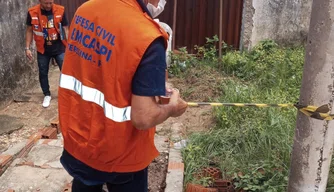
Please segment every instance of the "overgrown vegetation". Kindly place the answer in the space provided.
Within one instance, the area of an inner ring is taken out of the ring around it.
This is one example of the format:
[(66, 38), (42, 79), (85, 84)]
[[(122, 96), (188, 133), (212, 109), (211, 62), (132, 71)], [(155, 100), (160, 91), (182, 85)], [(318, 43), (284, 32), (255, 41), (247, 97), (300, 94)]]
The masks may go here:
[[(216, 125), (210, 132), (191, 135), (187, 146), (182, 152), (185, 163), (185, 183), (192, 182), (205, 184), (207, 180), (195, 181), (193, 175), (203, 167), (212, 165), (220, 167), (224, 171), (223, 177), (235, 180), (235, 187), (248, 191), (265, 192), (275, 191), (280, 192), (286, 191), (288, 180), (288, 175), (297, 111), (293, 108), (254, 108), (220, 107), (214, 109)], [(190, 67), (205, 70), (219, 70), (226, 78), (217, 90), (221, 92), (218, 102), (241, 103), (294, 103), (298, 101), (304, 58), (304, 47), (286, 48), (280, 47), (274, 42), (269, 40), (261, 42), (249, 52), (243, 52), (227, 50), (220, 63), (216, 55), (217, 51), (215, 45), (217, 38), (208, 39), (208, 44), (202, 47), (196, 47), (199, 53), (193, 56), (188, 55), (185, 48), (181, 49), (181, 54), (171, 56), (174, 61), (169, 73), (186, 78), (189, 74), (186, 69)], [(333, 166), (329, 180), (328, 190), (334, 191)]]

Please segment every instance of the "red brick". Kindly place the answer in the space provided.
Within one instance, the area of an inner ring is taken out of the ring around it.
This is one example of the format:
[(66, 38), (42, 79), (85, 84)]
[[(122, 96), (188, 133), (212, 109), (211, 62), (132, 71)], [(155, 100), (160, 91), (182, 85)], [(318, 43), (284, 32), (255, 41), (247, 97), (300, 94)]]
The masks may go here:
[(214, 181), (214, 186), (217, 187), (227, 187), (232, 186), (232, 182), (228, 180), (223, 180), (219, 179)]
[(213, 186), (214, 187), (218, 189), (218, 192), (233, 192), (235, 191), (232, 181), (228, 180), (224, 180), (220, 179), (219, 180), (215, 180)]
[(168, 166), (168, 170), (176, 170), (174, 169), (184, 170), (184, 164), (183, 163), (173, 162), (169, 162)]
[(29, 139), (26, 144), (25, 147), (25, 148), (29, 148), (33, 146), (35, 144), (35, 140), (33, 139)]
[(55, 128), (49, 128), (45, 129), (45, 130), (42, 136), (42, 139), (57, 139), (57, 129)]
[(38, 139), (36, 139), (40, 136), (37, 136), (36, 134), (31, 137), (30, 138), (27, 142), (25, 146), (20, 152), (17, 156), (19, 158), (23, 157), (28, 154), (30, 150), (34, 145), (36, 143)]
[(203, 186), (195, 184), (190, 183), (187, 185), (186, 192), (218, 192), (218, 189), (214, 188), (207, 188)]
[(0, 166), (1, 168), (4, 167), (9, 163), (10, 163), (11, 159), (12, 161), (12, 156), (10, 155), (0, 155)]
[(41, 138), (44, 131), (44, 128), (42, 129), (36, 133), (29, 137), (29, 141), (31, 141), (31, 140), (35, 142), (36, 142)]
[(21, 158), (27, 155), (30, 149), (31, 148), (25, 148), (16, 156), (19, 158)]
[[(221, 187), (217, 188), (218, 190), (218, 192), (235, 192), (235, 189), (232, 187)], [(241, 192), (243, 191), (238, 191)]]
[(202, 177), (210, 177), (216, 180), (219, 179), (223, 178), (222, 177), (222, 173), (220, 169), (219, 168), (211, 167), (205, 167), (207, 168), (203, 168), (201, 172), (201, 173), (198, 174)]
[(57, 116), (56, 119), (55, 117), (52, 121), (51, 119), (51, 126), (55, 128), (59, 125), (59, 120)]
[(59, 122), (59, 118), (57, 117), (51, 121), (51, 127), (58, 129), (57, 130), (58, 135), (60, 133), (61, 133), (60, 125)]

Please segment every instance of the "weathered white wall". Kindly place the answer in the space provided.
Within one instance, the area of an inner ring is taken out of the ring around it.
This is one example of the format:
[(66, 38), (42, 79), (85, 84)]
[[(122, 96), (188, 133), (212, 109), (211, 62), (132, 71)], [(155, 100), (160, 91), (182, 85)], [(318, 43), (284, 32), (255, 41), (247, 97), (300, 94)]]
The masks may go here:
[(37, 74), (36, 72), (37, 66), (36, 62), (30, 63), (26, 59), (24, 51), (25, 45), (25, 25), (28, 8), (33, 5), (38, 3), (38, 0), (0, 0), (0, 108), (8, 101), (10, 101), (13, 97), (17, 93), (31, 83), (31, 79), (36, 79)]
[(276, 41), (281, 44), (290, 45), (302, 44), (306, 40), (309, 28), (312, 0), (244, 0), (243, 25), (243, 30), (241, 34), (241, 44), (245, 49), (250, 48), (257, 44), (260, 41), (266, 39), (271, 39)]

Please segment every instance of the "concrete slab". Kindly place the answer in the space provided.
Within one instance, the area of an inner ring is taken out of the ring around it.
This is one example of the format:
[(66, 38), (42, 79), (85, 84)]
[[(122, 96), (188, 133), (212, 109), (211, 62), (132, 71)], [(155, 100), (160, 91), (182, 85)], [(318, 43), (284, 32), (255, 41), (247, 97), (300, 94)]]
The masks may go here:
[(24, 162), (23, 158), (17, 158), (15, 159), (14, 159), (12, 163), (10, 165), (11, 167), (15, 167), (17, 165), (22, 163), (23, 162)]
[[(184, 166), (182, 158), (181, 151), (170, 146), (169, 151), (169, 161), (168, 172), (166, 178), (166, 185), (165, 192), (183, 192), (184, 171)], [(180, 135), (180, 130), (182, 130), (183, 123), (173, 123), (171, 127), (171, 134), (170, 136), (172, 140), (181, 140), (182, 138)]]
[(50, 146), (45, 144), (42, 144), (34, 146), (27, 156), (24, 159), (25, 162), (33, 162), (35, 166), (41, 166), (46, 165), (49, 163), (56, 162), (54, 161), (59, 161), (60, 157), (62, 153), (63, 149), (62, 147)]
[(7, 155), (11, 155), (13, 156), (17, 154), (25, 147), (28, 140), (27, 139), (23, 141), (14, 145), (11, 147), (6, 151), (1, 154)]
[(59, 169), (63, 169), (63, 167), (58, 158), (56, 161), (46, 163), (45, 165), (50, 167), (53, 168)]
[(0, 115), (0, 135), (4, 134), (8, 134), (23, 127), (24, 125), (18, 119), (18, 118), (6, 115)]
[(63, 147), (63, 139), (42, 139), (37, 142), (38, 145), (45, 144), (50, 146)]
[(166, 185), (165, 192), (183, 192), (183, 183), (184, 171), (182, 170), (172, 170), (174, 171), (170, 171), (167, 173), (166, 182), (167, 183)]
[(157, 134), (155, 134), (155, 145), (158, 151), (160, 152), (164, 152), (168, 153), (169, 143), (170, 142), (165, 142), (165, 141), (167, 137), (165, 136), (161, 136)]
[(0, 178), (0, 191), (7, 191), (8, 189), (12, 189), (16, 192), (31, 192), (35, 191), (48, 192), (60, 192), (67, 183), (71, 182), (72, 178), (65, 170), (59, 169), (43, 169), (34, 167), (26, 166), (19, 166), (17, 167), (12, 167), (7, 170)]
[(169, 150), (170, 152), (169, 157), (169, 161), (172, 162), (180, 162), (184, 161), (182, 159), (181, 151), (173, 148), (170, 148)]

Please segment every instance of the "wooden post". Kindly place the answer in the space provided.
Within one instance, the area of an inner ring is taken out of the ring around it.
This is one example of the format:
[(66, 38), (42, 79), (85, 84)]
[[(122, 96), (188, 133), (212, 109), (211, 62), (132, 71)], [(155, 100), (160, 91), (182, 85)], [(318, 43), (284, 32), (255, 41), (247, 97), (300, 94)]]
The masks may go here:
[(176, 25), (177, 9), (177, 0), (174, 0), (174, 4), (173, 17), (173, 25), (172, 29), (173, 27), (172, 31), (173, 29), (173, 33), (172, 48), (172, 52), (175, 48), (176, 34)]
[(220, 4), (219, 17), (219, 59), (221, 59), (222, 55), (222, 34), (223, 18), (223, 0), (220, 0)]

